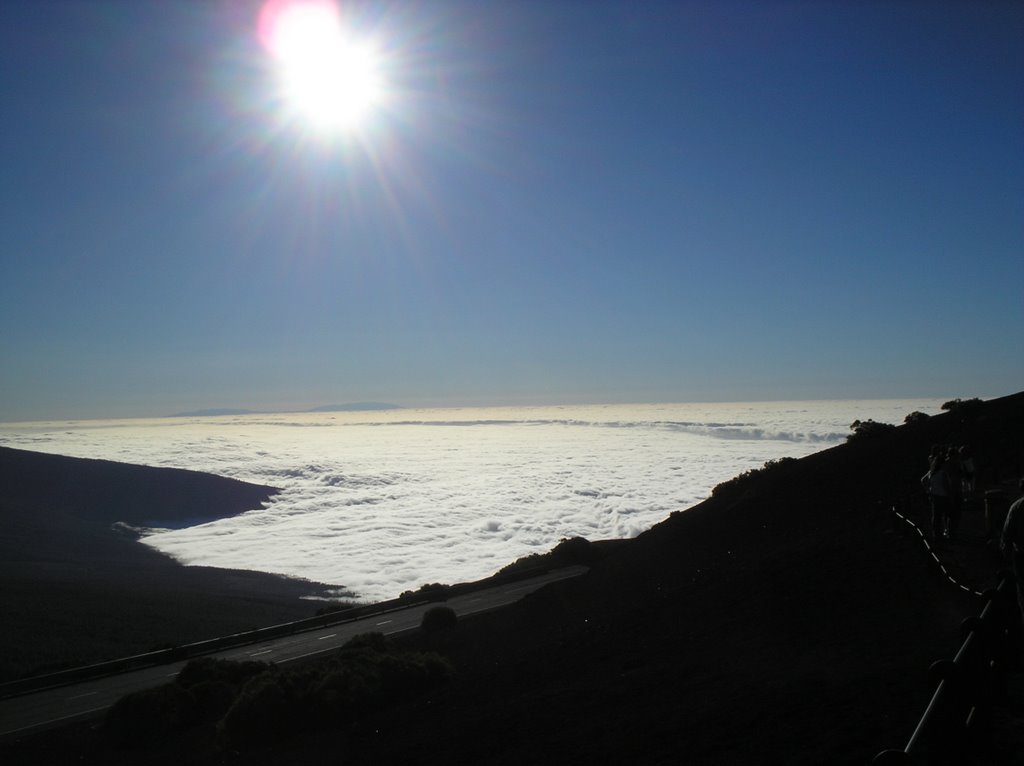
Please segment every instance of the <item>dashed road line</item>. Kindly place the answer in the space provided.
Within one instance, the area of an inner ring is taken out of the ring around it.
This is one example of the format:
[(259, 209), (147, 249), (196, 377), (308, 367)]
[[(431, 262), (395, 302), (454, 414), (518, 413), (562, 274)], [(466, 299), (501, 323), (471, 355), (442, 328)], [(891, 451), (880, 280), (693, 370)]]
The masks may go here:
[(87, 716), (108, 709), (108, 705), (99, 707), (62, 716), (44, 721), (31, 724), (14, 729), (4, 730), (0, 729), (0, 736), (5, 736), (27, 732), (45, 725), (57, 723)]

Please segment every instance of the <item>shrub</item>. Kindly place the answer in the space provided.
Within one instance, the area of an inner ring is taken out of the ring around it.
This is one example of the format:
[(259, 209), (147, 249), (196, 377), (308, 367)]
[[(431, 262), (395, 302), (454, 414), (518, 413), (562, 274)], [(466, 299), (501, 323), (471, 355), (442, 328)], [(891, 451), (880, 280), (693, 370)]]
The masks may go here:
[(941, 409), (964, 417), (972, 417), (978, 414), (983, 403), (981, 399), (975, 398), (964, 400), (957, 398), (946, 402), (941, 405)]
[(380, 632), (369, 632), (354, 636), (347, 641), (341, 648), (340, 652), (343, 653), (363, 650), (367, 650), (379, 652), (386, 652), (392, 650), (392, 644), (384, 634)]
[(602, 556), (591, 542), (584, 538), (579, 536), (571, 538), (563, 538), (552, 551), (552, 556), (558, 565), (571, 565), (575, 564), (590, 565), (599, 560)]
[(765, 462), (762, 468), (750, 469), (730, 479), (715, 486), (712, 490), (712, 497), (721, 496), (728, 492), (745, 488), (749, 489), (749, 485), (756, 477), (774, 473), (796, 463), (798, 459), (791, 457), (783, 457)]
[(220, 723), (221, 733), (233, 744), (261, 744), (278, 740), (292, 732), (298, 719), (299, 707), (288, 683), (276, 671), (268, 671), (252, 678), (246, 683)]
[(127, 695), (116, 702), (107, 713), (103, 726), (104, 734), (113, 745), (132, 748), (158, 744), (169, 735), (182, 730), (195, 721), (197, 717), (193, 696), (182, 686), (172, 683)]
[[(405, 694), (423, 689), (447, 680), (452, 672), (451, 666), (437, 654), (398, 651), (383, 634), (377, 632), (357, 635), (336, 652), (318, 662), (287, 669), (273, 667), (250, 678), (225, 713), (219, 725), (220, 734), (228, 746), (241, 749), (265, 744), (297, 734), (301, 730), (335, 725), (384, 706)], [(223, 703), (222, 699), (214, 700), (212, 688), (210, 704)]]
[(879, 422), (869, 419), (864, 421), (859, 420), (855, 420), (850, 426), (852, 433), (847, 436), (847, 441), (861, 440), (867, 438), (873, 438), (885, 435), (895, 430), (896, 426), (892, 424)]
[(206, 682), (223, 682), (233, 686), (239, 686), (250, 678), (266, 671), (271, 667), (267, 663), (256, 661), (248, 661), (240, 662), (209, 657), (204, 657), (190, 660), (178, 674), (175, 682), (188, 689)]
[(447, 601), (450, 593), (450, 586), (445, 584), (437, 583), (423, 584), (417, 591), (406, 591), (401, 593), (399, 599), (412, 599), (417, 598), (433, 602)]
[(723, 495), (730, 491), (736, 490), (749, 482), (749, 480), (760, 473), (762, 469), (749, 469), (728, 480), (720, 483), (712, 488), (712, 496), (714, 497)]
[[(357, 635), (336, 652), (318, 661), (286, 669), (258, 662), (238, 662), (208, 658), (194, 660), (184, 667), (175, 682), (158, 688), (132, 694), (117, 702), (108, 714), (104, 729), (110, 743), (117, 746), (166, 746), (168, 738), (197, 725), (217, 723), (217, 730), (225, 746), (241, 749), (268, 744), (317, 726), (331, 726), (384, 706), (405, 695), (448, 681), (453, 671), (449, 663), (436, 653), (400, 651), (380, 632)], [(447, 607), (434, 607), (430, 611), (454, 625), (455, 613)]]
[(327, 671), (318, 673), (310, 686), (308, 707), (311, 720), (326, 725), (339, 720), (346, 720), (385, 706), (397, 698), (438, 684), (450, 678), (453, 668), (436, 653), (396, 652), (388, 647), (386, 651), (379, 651), (365, 645), (356, 648), (344, 647), (332, 660)]
[(427, 610), (424, 615), (421, 622), (421, 629), (425, 632), (430, 633), (434, 633), (449, 629), (453, 627), (457, 624), (457, 616), (452, 608), (438, 606)]
[(314, 707), (317, 717), (324, 721), (336, 720), (352, 713), (365, 706), (368, 700), (377, 694), (372, 678), (368, 678), (365, 674), (357, 672), (351, 667), (340, 667), (322, 675), (313, 690)]
[(452, 673), (451, 665), (439, 655), (433, 652), (404, 652), (402, 653), (388, 653), (372, 658), (374, 668), (380, 679), (381, 693), (381, 701), (386, 702), (398, 695), (431, 687), (449, 679)]
[(233, 704), (239, 689), (233, 684), (220, 680), (208, 680), (196, 684), (189, 689), (194, 701), (195, 718), (197, 722), (211, 724), (221, 720)]
[(501, 575), (527, 570), (538, 569), (547, 566), (550, 560), (551, 551), (543, 554), (537, 553), (532, 553), (517, 559), (501, 568), (496, 574)]
[(923, 423), (929, 420), (931, 418), (928, 414), (918, 411), (913, 411), (906, 416), (904, 420), (904, 424), (916, 424)]

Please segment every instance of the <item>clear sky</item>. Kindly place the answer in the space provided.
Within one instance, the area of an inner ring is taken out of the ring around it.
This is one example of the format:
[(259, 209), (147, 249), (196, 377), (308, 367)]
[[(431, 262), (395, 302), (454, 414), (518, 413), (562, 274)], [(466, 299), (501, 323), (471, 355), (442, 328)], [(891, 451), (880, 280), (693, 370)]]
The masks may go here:
[(347, 3), (340, 15), (352, 38), (373, 43), (381, 95), (357, 123), (328, 129), (298, 108), (274, 53), (258, 33), (261, 2), (5, 1), (0, 11), (0, 420), (157, 415), (202, 408), (293, 409), (368, 399), (414, 405), (992, 396), (1024, 389), (1024, 4), (1013, 2), (440, 2)]

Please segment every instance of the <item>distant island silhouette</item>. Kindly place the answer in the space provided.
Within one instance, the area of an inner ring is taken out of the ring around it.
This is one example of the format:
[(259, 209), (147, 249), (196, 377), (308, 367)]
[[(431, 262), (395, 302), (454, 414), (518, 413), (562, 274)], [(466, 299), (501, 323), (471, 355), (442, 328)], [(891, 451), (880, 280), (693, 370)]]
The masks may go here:
[(353, 411), (365, 411), (388, 410), (403, 409), (400, 405), (388, 403), (372, 402), (359, 402), (355, 403), (325, 405), (312, 408), (305, 411), (312, 412), (330, 412)]
[(262, 413), (256, 410), (229, 408), (211, 408), (170, 414), (163, 416), (169, 418), (200, 417), (211, 417), (241, 415), (260, 414)]
[[(390, 403), (374, 402), (358, 402), (352, 403), (322, 405), (308, 409), (291, 411), (286, 412), (315, 413), (366, 411), (381, 411), (402, 409), (402, 406)], [(232, 416), (264, 414), (277, 414), (281, 411), (243, 409), (239, 408), (210, 408), (176, 413), (164, 416), (168, 418)]]

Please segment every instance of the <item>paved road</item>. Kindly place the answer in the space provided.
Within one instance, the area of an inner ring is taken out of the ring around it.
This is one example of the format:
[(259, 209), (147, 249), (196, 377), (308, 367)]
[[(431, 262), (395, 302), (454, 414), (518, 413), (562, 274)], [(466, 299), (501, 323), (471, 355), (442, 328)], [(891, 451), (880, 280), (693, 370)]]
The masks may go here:
[[(98, 716), (125, 694), (166, 683), (175, 677), (186, 662), (181, 661), (33, 693), (0, 701), (0, 739), (11, 740), (74, 721)], [(251, 659), (281, 664), (337, 649), (353, 636), (374, 631), (389, 635), (418, 628), (424, 612), (436, 604), (421, 604), (265, 642), (218, 652), (213, 657), (237, 660)], [(451, 598), (445, 604), (462, 617), (507, 605), (552, 582), (580, 575), (586, 571), (586, 567), (571, 567), (526, 580), (488, 588)]]

